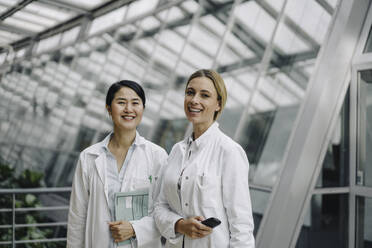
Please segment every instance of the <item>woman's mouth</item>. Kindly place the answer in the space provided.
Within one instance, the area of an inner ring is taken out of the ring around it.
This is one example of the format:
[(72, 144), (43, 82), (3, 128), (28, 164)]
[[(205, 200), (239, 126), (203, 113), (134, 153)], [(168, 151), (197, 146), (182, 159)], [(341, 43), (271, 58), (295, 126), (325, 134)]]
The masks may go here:
[(128, 116), (126, 115), (121, 117), (126, 120), (131, 120), (135, 119), (135, 116)]
[(203, 110), (202, 109), (192, 108), (193, 107), (188, 107), (188, 111), (192, 113), (199, 113)]

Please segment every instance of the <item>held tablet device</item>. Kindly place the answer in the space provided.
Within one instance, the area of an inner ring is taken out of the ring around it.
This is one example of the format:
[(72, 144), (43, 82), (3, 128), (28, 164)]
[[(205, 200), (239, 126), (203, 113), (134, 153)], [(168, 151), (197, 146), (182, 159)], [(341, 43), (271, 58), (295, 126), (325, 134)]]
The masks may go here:
[(203, 224), (209, 227), (213, 228), (219, 225), (220, 223), (221, 225), (221, 221), (218, 219), (214, 217), (210, 217), (212, 218), (209, 218), (201, 222)]

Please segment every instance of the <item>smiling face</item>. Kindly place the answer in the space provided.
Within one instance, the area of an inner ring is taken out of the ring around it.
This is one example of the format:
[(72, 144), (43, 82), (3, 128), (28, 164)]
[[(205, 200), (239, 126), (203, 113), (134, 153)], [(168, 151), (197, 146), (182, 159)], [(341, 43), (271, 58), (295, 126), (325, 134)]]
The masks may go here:
[(106, 105), (108, 111), (112, 118), (113, 123), (115, 127), (120, 129), (127, 130), (131, 130), (135, 129), (141, 121), (143, 113), (144, 107), (141, 98), (137, 95), (135, 91), (128, 87), (121, 87), (115, 94), (110, 106)]
[(214, 119), (215, 112), (220, 111), (220, 105), (217, 99), (217, 92), (212, 81), (206, 77), (196, 77), (191, 80), (188, 84), (185, 91), (184, 109), (187, 119), (193, 124), (194, 132), (197, 128), (203, 132), (213, 123)]

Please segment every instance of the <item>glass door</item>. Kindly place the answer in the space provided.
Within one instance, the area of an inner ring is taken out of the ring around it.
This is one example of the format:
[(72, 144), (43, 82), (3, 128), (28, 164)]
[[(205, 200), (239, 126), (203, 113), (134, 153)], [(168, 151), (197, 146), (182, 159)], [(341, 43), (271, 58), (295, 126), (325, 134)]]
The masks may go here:
[(355, 248), (372, 248), (372, 65), (370, 61), (369, 63), (357, 66), (354, 70), (354, 75), (356, 78), (352, 84), (352, 88), (354, 88), (353, 101), (354, 105), (355, 117), (354, 125), (355, 143), (354, 149), (355, 153), (354, 168), (351, 168), (356, 172), (352, 174), (351, 183), (351, 191), (353, 202), (350, 203), (356, 208), (352, 208), (353, 213), (349, 213), (355, 216)]

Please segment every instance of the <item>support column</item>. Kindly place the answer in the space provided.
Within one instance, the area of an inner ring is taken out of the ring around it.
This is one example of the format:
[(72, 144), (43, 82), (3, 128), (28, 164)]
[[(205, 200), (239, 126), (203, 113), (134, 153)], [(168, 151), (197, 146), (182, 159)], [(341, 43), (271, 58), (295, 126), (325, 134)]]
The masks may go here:
[(310, 80), (305, 98), (298, 115), (283, 161), (283, 168), (277, 183), (274, 188), (257, 236), (257, 248), (292, 248), (296, 246), (297, 236), (303, 222), (303, 213), (306, 209), (307, 203), (311, 198), (313, 189), (322, 164), (323, 158), (346, 93), (350, 80), (351, 62), (369, 5), (369, 0), (341, 0), (337, 9), (329, 32), (319, 54), (314, 73)]

